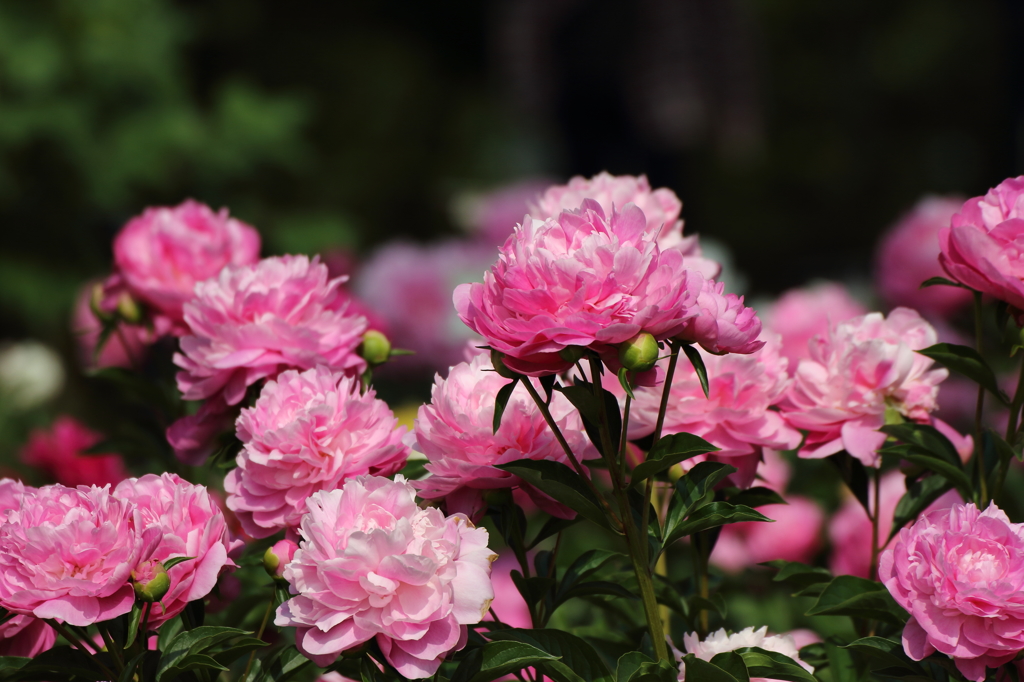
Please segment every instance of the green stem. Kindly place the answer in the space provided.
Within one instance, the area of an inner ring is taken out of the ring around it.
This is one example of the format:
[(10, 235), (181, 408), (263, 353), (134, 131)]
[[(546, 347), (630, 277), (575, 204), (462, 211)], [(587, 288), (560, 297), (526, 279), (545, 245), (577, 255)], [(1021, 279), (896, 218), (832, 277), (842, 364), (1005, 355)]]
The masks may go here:
[(116, 680), (117, 676), (96, 657), (96, 652), (92, 651), (62, 625), (55, 620), (51, 619), (45, 619), (50, 626), (67, 640), (71, 645), (89, 655), (100, 669), (103, 674), (107, 676), (111, 680)]
[(653, 434), (653, 439), (652, 446), (660, 440), (666, 415), (669, 398), (678, 360), (679, 351), (681, 344), (675, 341), (670, 341), (671, 354), (666, 374), (655, 430)]
[(101, 624), (97, 624), (97, 628), (101, 636), (117, 667), (118, 672), (120, 673), (124, 671), (124, 662), (119, 647), (114, 643), (113, 639), (107, 631)]
[(875, 468), (873, 477), (874, 499), (874, 512), (871, 516), (872, 527), (871, 552), (871, 557), (869, 567), (869, 575), (868, 577), (871, 581), (876, 579), (878, 559), (880, 550), (879, 543), (880, 507), (880, 483), (881, 475), (879, 470)]
[(143, 649), (147, 651), (149, 650), (149, 642), (147, 632), (148, 622), (152, 608), (153, 602), (146, 602), (143, 607), (142, 620), (140, 624), (140, 629), (138, 635), (142, 640)]
[[(698, 596), (705, 600), (709, 600), (708, 549), (707, 550), (708, 540), (707, 531), (701, 531), (692, 536), (694, 564), (694, 573)], [(705, 638), (709, 631), (709, 614), (703, 602), (697, 609), (697, 620), (695, 624), (700, 639)]]
[[(978, 487), (977, 495), (980, 509), (987, 506), (988, 498), (986, 477), (985, 476), (981, 435), (982, 431), (982, 419), (984, 406), (985, 388), (979, 385), (975, 417), (975, 438), (976, 448), (975, 452)], [(982, 355), (983, 335), (982, 304), (981, 293), (974, 291), (974, 308), (976, 347), (978, 353)]]
[[(275, 602), (276, 591), (272, 595), (264, 615), (256, 638), (261, 640), (263, 635)], [(255, 654), (255, 649), (250, 654), (243, 675), (239, 678), (242, 682), (247, 678), (253, 662)], [(272, 588), (276, 590), (276, 586), (272, 585)]]

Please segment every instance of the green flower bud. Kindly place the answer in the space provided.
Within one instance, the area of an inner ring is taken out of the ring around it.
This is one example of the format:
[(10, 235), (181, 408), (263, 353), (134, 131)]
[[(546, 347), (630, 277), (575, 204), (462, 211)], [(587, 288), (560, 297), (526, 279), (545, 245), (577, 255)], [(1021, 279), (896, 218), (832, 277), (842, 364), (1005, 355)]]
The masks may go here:
[(144, 602), (157, 602), (164, 597), (168, 590), (170, 585), (168, 574), (162, 563), (157, 561), (147, 561), (139, 564), (131, 574), (134, 590), (138, 599)]
[(111, 322), (115, 319), (114, 315), (102, 309), (101, 305), (104, 297), (104, 289), (102, 283), (96, 283), (93, 287), (91, 291), (89, 303), (91, 311), (96, 318), (102, 322), (107, 323)]
[(371, 366), (375, 366), (383, 364), (389, 359), (392, 347), (390, 342), (384, 334), (376, 330), (371, 329), (364, 333), (363, 338), (358, 350), (359, 355), (365, 359)]
[(619, 359), (623, 366), (632, 371), (646, 371), (653, 368), (659, 356), (659, 349), (657, 341), (651, 333), (642, 332), (619, 345)]
[(129, 294), (123, 292), (119, 297), (117, 303), (117, 311), (119, 316), (124, 320), (132, 324), (136, 324), (141, 321), (142, 317), (139, 307)]
[(518, 374), (507, 368), (503, 361), (504, 354), (499, 351), (491, 349), (490, 357), (492, 366), (499, 375), (505, 378), (512, 379), (516, 378)]

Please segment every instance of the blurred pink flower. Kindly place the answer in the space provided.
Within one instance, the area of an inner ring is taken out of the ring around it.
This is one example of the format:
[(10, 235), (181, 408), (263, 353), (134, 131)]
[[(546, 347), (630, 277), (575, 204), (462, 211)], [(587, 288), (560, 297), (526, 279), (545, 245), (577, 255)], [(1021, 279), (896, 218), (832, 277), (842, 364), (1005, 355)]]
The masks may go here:
[(167, 569), (170, 587), (160, 602), (163, 607), (152, 610), (149, 622), (155, 628), (179, 614), (189, 602), (206, 597), (213, 589), (221, 573), (236, 566), (230, 555), (243, 546), (242, 540), (232, 537), (222, 511), (204, 486), (193, 485), (170, 472), (159, 476), (152, 474), (125, 480), (114, 489), (114, 496), (134, 503), (146, 526), (160, 529), (163, 538), (149, 559), (162, 562), (175, 557), (194, 557)]
[(963, 199), (932, 196), (927, 196), (921, 200), (881, 238), (875, 257), (875, 280), (877, 289), (885, 300), (892, 305), (915, 308), (925, 314), (945, 317), (971, 303), (971, 293), (963, 289), (947, 286), (933, 286), (921, 289), (921, 284), (928, 278), (946, 276), (938, 260), (940, 252), (938, 231), (949, 226), (951, 217), (963, 206)]
[(434, 370), (443, 369), (461, 360), (463, 347), (470, 338), (482, 343), (476, 335), (460, 321), (452, 305), (452, 291), (457, 285), (478, 279), (494, 260), (494, 248), (461, 241), (451, 240), (433, 245), (421, 245), (399, 242), (387, 244), (371, 255), (360, 271), (355, 284), (356, 292), (383, 320), (393, 344), (398, 347), (415, 351), (415, 355), (396, 359), (400, 366), (417, 366)]
[[(685, 653), (695, 655), (699, 660), (710, 661), (715, 655), (747, 647), (756, 647), (788, 656), (807, 671), (813, 674), (814, 668), (801, 660), (794, 638), (790, 635), (768, 635), (766, 625), (756, 630), (750, 627), (730, 635), (723, 629), (710, 633), (702, 642), (697, 633), (690, 633), (683, 636)], [(679, 662), (679, 682), (685, 682), (685, 663)], [(768, 682), (771, 678), (752, 678), (751, 682)]]
[(948, 376), (947, 369), (932, 369), (933, 360), (914, 352), (937, 343), (936, 331), (917, 312), (906, 308), (895, 308), (886, 319), (879, 313), (873, 313), (838, 324), (827, 335), (816, 337), (810, 345), (811, 358), (800, 361), (792, 387), (780, 406), (790, 425), (808, 432), (800, 457), (822, 458), (845, 450), (868, 466), (878, 466), (878, 452), (886, 436), (877, 430), (886, 423), (886, 409), (896, 410), (903, 418), (919, 422), (928, 422), (937, 405), (938, 384)]
[(750, 354), (764, 346), (764, 341), (759, 340), (762, 324), (755, 311), (751, 308), (744, 306), (743, 297), (724, 293), (724, 283), (717, 283), (712, 280), (705, 280), (697, 302), (697, 315), (689, 319), (678, 337), (699, 344), (704, 350), (717, 355), (732, 353)]
[(84, 452), (101, 441), (102, 435), (89, 429), (72, 417), (65, 415), (57, 418), (48, 430), (37, 429), (30, 434), (28, 442), (21, 451), (21, 461), (30, 466), (38, 467), (58, 482), (69, 487), (114, 484), (129, 476), (119, 454), (92, 454)]
[(1008, 303), (1018, 311), (1024, 311), (1024, 266), (1020, 257), (1020, 242), (1024, 235), (1024, 176), (1005, 180), (982, 197), (970, 198), (951, 219), (950, 225), (939, 232), (940, 254), (939, 259), (943, 268), (952, 279), (976, 290)]
[(296, 647), (316, 664), (326, 667), (342, 652), (375, 638), (388, 662), (404, 677), (414, 679), (433, 676), (445, 655), (466, 645), (468, 624), (480, 622), (494, 597), (489, 575), (495, 555), (487, 546), (488, 533), (458, 515), (446, 517), (436, 508), (419, 509), (412, 486), (400, 475), (394, 482), (380, 477), (363, 476), (348, 480), (340, 490), (314, 492), (307, 503), (309, 511), (302, 519), (300, 548), (283, 574), (295, 595), (278, 608), (275, 625), (296, 628)]
[(115, 239), (113, 244), (115, 265), (132, 295), (150, 306), (155, 314), (167, 318), (172, 324), (172, 332), (179, 336), (188, 332), (183, 317), (183, 305), (192, 298), (195, 284), (216, 276), (227, 265), (240, 266), (254, 263), (259, 259), (260, 237), (255, 229), (229, 216), (226, 208), (215, 213), (205, 205), (189, 199), (175, 207), (151, 207), (128, 222)]
[(161, 529), (146, 524), (133, 503), (113, 497), (107, 488), (69, 488), (59, 485), (51, 485), (23, 495), (19, 509), (9, 511), (0, 529), (0, 605), (12, 612), (42, 618), (54, 618), (72, 625), (85, 626), (129, 613), (135, 601), (135, 594), (127, 579), (137, 564), (148, 559), (161, 539)]
[(775, 523), (755, 522), (734, 523), (724, 526), (710, 558), (711, 562), (730, 572), (737, 572), (760, 563), (779, 559), (810, 563), (821, 547), (821, 532), (825, 516), (818, 504), (808, 498), (792, 495), (785, 498), (788, 504), (766, 505), (757, 509)]
[(908, 657), (920, 661), (936, 650), (953, 658), (958, 670), (970, 680), (981, 682), (987, 678), (986, 667), (995, 668), (1014, 659), (1024, 647), (1024, 610), (1020, 597), (1024, 584), (1024, 525), (1011, 523), (1004, 512), (992, 504), (984, 512), (968, 502), (921, 516), (910, 528), (902, 528), (891, 549), (884, 550), (880, 559), (879, 576), (895, 600), (911, 614), (903, 630), (903, 645)]
[[(426, 468), (431, 475), (414, 483), (423, 499), (442, 500), (448, 513), (461, 512), (476, 520), (487, 510), (484, 495), (487, 490), (511, 487), (518, 498), (527, 497), (543, 510), (563, 518), (574, 518), (574, 512), (525, 483), (520, 478), (493, 466), (521, 459), (550, 460), (569, 465), (567, 457), (524, 386), (516, 386), (506, 406), (497, 433), (492, 428), (495, 401), (499, 390), (510, 381), (492, 371), (489, 357), (480, 353), (469, 362), (452, 366), (446, 380), (436, 375), (430, 403), (420, 406), (414, 429), (407, 440), (411, 446), (425, 455), (428, 461)], [(599, 456), (586, 435), (578, 412), (561, 393), (555, 392), (548, 408), (578, 459), (589, 459)]]
[(253, 537), (267, 537), (283, 529), (296, 529), (306, 509), (306, 499), (317, 490), (333, 490), (351, 477), (367, 474), (387, 476), (399, 470), (407, 459), (408, 449), (401, 441), (405, 432), (386, 403), (376, 398), (372, 388), (362, 394), (359, 380), (319, 366), (304, 372), (288, 370), (265, 385), (253, 407), (243, 409), (236, 423), (238, 437), (244, 445), (236, 458), (237, 466), (225, 478), (228, 507), (234, 511), (246, 532)]
[(506, 354), (506, 363), (512, 370), (536, 376), (560, 372), (572, 365), (558, 353), (573, 346), (587, 347), (603, 354), (617, 356), (616, 345), (646, 331), (662, 341), (683, 331), (686, 320), (698, 312), (693, 309), (704, 280), (697, 272), (684, 269), (680, 252), (673, 250), (661, 251), (646, 232), (647, 220), (638, 207), (629, 204), (607, 217), (598, 203), (587, 198), (579, 210), (565, 211), (548, 221), (524, 220), (500, 251), (499, 259), (484, 276), (484, 282), (460, 285), (453, 296), (460, 318), (493, 348)]
[[(529, 629), (533, 627), (529, 609), (518, 588), (511, 578), (511, 570), (521, 570), (518, 562), (512, 552), (508, 551), (501, 555), (492, 563), (491, 578), (494, 594), (494, 599), (490, 606), (503, 624), (514, 628)], [(495, 620), (488, 612), (484, 619), (488, 621)]]
[(457, 198), (454, 206), (457, 219), (475, 236), (475, 241), (490, 248), (492, 253), (494, 248), (503, 244), (512, 233), (515, 226), (521, 222), (524, 215), (532, 210), (532, 206), (551, 185), (551, 181), (540, 179), (526, 179), (481, 193), (467, 193)]
[[(752, 484), (763, 449), (785, 450), (797, 447), (801, 439), (800, 433), (785, 422), (777, 411), (769, 409), (780, 400), (790, 383), (786, 360), (779, 355), (777, 339), (764, 334), (763, 339), (768, 341), (760, 351), (747, 355), (703, 355), (709, 381), (709, 397), (705, 397), (695, 370), (684, 356), (677, 362), (663, 428), (663, 434), (691, 433), (699, 436), (721, 449), (711, 455), (688, 459), (683, 464), (686, 469), (705, 459), (727, 463), (740, 469), (730, 477), (733, 486), (748, 487)], [(629, 438), (636, 439), (651, 434), (655, 429), (662, 393), (662, 387), (636, 389), (630, 417)]]
[(56, 632), (43, 620), (27, 615), (17, 615), (0, 625), (0, 657), (14, 656), (32, 658), (54, 646), (56, 639)]
[(784, 293), (761, 314), (766, 328), (781, 336), (782, 355), (788, 359), (790, 373), (794, 373), (801, 359), (811, 357), (808, 345), (813, 337), (827, 335), (832, 325), (867, 314), (868, 310), (851, 296), (842, 284), (831, 282), (822, 282), (801, 288), (791, 289)]

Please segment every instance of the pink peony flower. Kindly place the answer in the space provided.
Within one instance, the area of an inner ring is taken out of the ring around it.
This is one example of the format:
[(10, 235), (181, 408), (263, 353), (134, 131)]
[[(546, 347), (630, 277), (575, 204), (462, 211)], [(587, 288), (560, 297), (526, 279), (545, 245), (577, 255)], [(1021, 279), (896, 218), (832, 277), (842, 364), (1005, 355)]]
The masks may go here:
[(596, 201), (607, 215), (620, 211), (629, 203), (635, 204), (646, 216), (646, 232), (655, 238), (661, 249), (676, 249), (684, 255), (684, 267), (698, 271), (707, 279), (713, 279), (721, 273), (721, 267), (719, 263), (703, 257), (697, 235), (683, 237), (683, 221), (679, 219), (683, 204), (672, 190), (665, 188), (652, 190), (646, 176), (613, 176), (606, 172), (602, 172), (590, 179), (575, 175), (566, 185), (550, 186), (536, 201), (536, 205), (529, 210), (534, 219), (544, 220), (557, 217), (562, 210), (576, 210), (587, 198)]
[(821, 547), (821, 534), (824, 518), (821, 508), (812, 500), (795, 495), (786, 497), (788, 504), (764, 505), (757, 510), (772, 519), (775, 523), (753, 522), (737, 523), (724, 526), (710, 558), (712, 562), (727, 571), (737, 572), (764, 562), (778, 559), (810, 563)]
[(1021, 258), (1019, 242), (1024, 234), (1024, 176), (1005, 180), (982, 197), (970, 198), (951, 219), (950, 226), (939, 231), (940, 254), (939, 261), (943, 268), (953, 280), (1006, 302), (1019, 311), (1024, 309), (1024, 262)]
[(235, 512), (247, 534), (256, 537), (267, 537), (282, 529), (295, 529), (306, 512), (306, 499), (317, 490), (333, 490), (352, 477), (366, 474), (386, 476), (397, 472), (407, 460), (408, 448), (401, 442), (404, 431), (385, 402), (376, 398), (372, 389), (362, 393), (359, 380), (320, 366), (304, 372), (289, 370), (266, 384), (254, 406), (243, 410), (236, 423), (237, 435), (244, 445), (236, 459), (238, 467), (229, 472), (224, 480), (228, 507)]
[(480, 622), (494, 596), (489, 578), (490, 564), (497, 556), (487, 547), (487, 530), (473, 527), (462, 515), (445, 517), (437, 508), (418, 508), (413, 488), (399, 475), (394, 482), (380, 477), (363, 476), (348, 480), (340, 490), (314, 492), (308, 502), (309, 513), (302, 518), (300, 548), (283, 574), (295, 595), (278, 608), (275, 625), (296, 627), (296, 646), (319, 666), (328, 666), (340, 653), (375, 638), (387, 660), (402, 675), (413, 680), (434, 674), (446, 653), (463, 647), (467, 639), (467, 625)]
[(17, 615), (0, 625), (0, 657), (12, 656), (32, 658), (41, 653), (52, 648), (56, 640), (56, 632), (45, 621), (28, 615)]
[(21, 459), (25, 464), (40, 468), (59, 482), (70, 487), (115, 484), (129, 475), (119, 454), (91, 454), (84, 452), (101, 441), (101, 435), (89, 429), (73, 418), (65, 415), (57, 418), (48, 431), (38, 429), (33, 431), (21, 453)]
[(348, 314), (347, 299), (339, 290), (343, 278), (327, 280), (327, 268), (315, 258), (311, 261), (306, 256), (284, 256), (265, 259), (254, 265), (227, 267), (216, 278), (197, 284), (195, 298), (185, 306), (185, 319), (192, 333), (181, 339), (181, 353), (174, 355), (174, 362), (184, 370), (177, 373), (178, 387), (187, 401), (219, 396), (227, 405), (239, 404), (250, 385), (288, 369), (310, 369), (318, 365), (358, 375), (365, 369), (365, 362), (355, 352), (366, 329), (366, 318)]
[(781, 295), (762, 315), (766, 328), (781, 336), (782, 355), (788, 359), (790, 373), (795, 371), (801, 359), (810, 358), (809, 343), (814, 336), (826, 336), (834, 325), (852, 318), (867, 314), (868, 310), (851, 296), (842, 284), (831, 282), (821, 282), (807, 287), (791, 289)]
[(166, 594), (160, 601), (163, 608), (154, 608), (150, 616), (149, 624), (156, 627), (179, 614), (189, 602), (206, 597), (213, 589), (221, 573), (236, 566), (229, 554), (242, 547), (242, 541), (233, 537), (229, 530), (224, 516), (216, 502), (204, 486), (194, 485), (171, 473), (165, 473), (160, 476), (152, 474), (125, 480), (114, 489), (114, 496), (134, 503), (146, 526), (158, 528), (163, 535), (150, 560), (163, 562), (174, 557), (195, 557), (167, 569), (170, 586)]
[(982, 682), (986, 677), (986, 666), (994, 668), (1013, 660), (1024, 647), (1024, 609), (1020, 597), (1024, 584), (1024, 525), (1011, 523), (1004, 512), (992, 504), (983, 512), (971, 504), (956, 504), (948, 509), (925, 514), (910, 527), (901, 530), (892, 547), (881, 554), (879, 576), (896, 601), (911, 614), (903, 632), (903, 647), (910, 658), (920, 660), (937, 650), (953, 658), (959, 671), (968, 679)]
[(500, 250), (499, 259), (484, 276), (484, 282), (458, 286), (453, 297), (461, 320), (484, 337), (492, 348), (506, 354), (506, 364), (513, 370), (536, 376), (558, 372), (572, 365), (558, 353), (572, 346), (588, 347), (602, 354), (617, 355), (616, 345), (646, 331), (660, 340), (677, 335), (697, 312), (693, 307), (704, 280), (697, 272), (685, 269), (679, 251), (661, 251), (645, 232), (647, 221), (641, 210), (629, 204), (607, 217), (599, 204), (587, 198), (579, 210), (565, 212), (545, 222), (526, 218)]
[[(460, 241), (452, 240), (432, 245), (421, 245), (399, 242), (388, 243), (373, 254), (360, 271), (355, 287), (359, 296), (383, 318), (396, 345), (415, 351), (415, 355), (397, 360), (404, 366), (416, 366), (432, 370), (443, 369), (459, 361), (466, 341), (472, 338), (480, 346), (480, 339), (460, 321), (452, 306), (452, 291), (457, 285), (477, 280), (494, 260), (494, 249), (490, 246), (482, 246)], [(514, 223), (509, 223), (506, 231), (510, 234)]]
[[(695, 370), (684, 357), (679, 360), (675, 371), (663, 430), (664, 434), (691, 433), (702, 437), (721, 449), (707, 457), (692, 458), (683, 463), (685, 468), (707, 459), (728, 463), (740, 470), (731, 477), (733, 486), (750, 487), (764, 448), (779, 450), (793, 449), (800, 444), (801, 434), (786, 423), (780, 414), (770, 408), (781, 399), (790, 383), (786, 360), (779, 355), (777, 338), (762, 336), (768, 343), (759, 351), (749, 355), (703, 355), (709, 378), (709, 397), (705, 397)], [(657, 387), (652, 389), (638, 388), (631, 410), (629, 428), (629, 439), (638, 439), (654, 432), (663, 389)]]
[(19, 508), (8, 512), (0, 528), (0, 605), (15, 613), (55, 619), (78, 626), (85, 626), (130, 612), (136, 596), (127, 579), (138, 563), (148, 559), (160, 540), (161, 530), (145, 523), (139, 510), (131, 502), (113, 497), (107, 488), (68, 488), (61, 485), (52, 485), (24, 495)]
[(893, 305), (915, 308), (927, 315), (946, 316), (970, 304), (972, 298), (970, 292), (959, 288), (944, 286), (920, 287), (929, 278), (946, 275), (938, 262), (939, 252), (939, 231), (949, 226), (950, 220), (963, 204), (963, 199), (929, 196), (921, 200), (882, 237), (875, 256), (875, 281), (877, 289), (885, 300)]
[[(683, 636), (685, 653), (694, 654), (696, 658), (709, 662), (715, 655), (747, 647), (756, 647), (788, 656), (811, 674), (815, 668), (799, 659), (799, 651), (792, 635), (767, 635), (767, 626), (756, 629), (750, 627), (729, 636), (724, 629), (711, 633), (702, 642), (697, 633), (690, 633)], [(685, 682), (685, 664), (681, 662), (679, 668), (679, 682)], [(750, 678), (752, 682), (767, 682), (768, 678)], [(681, 658), (683, 652), (677, 652)]]
[(10, 512), (20, 508), (22, 499), (26, 493), (30, 494), (34, 494), (37, 489), (30, 486), (26, 486), (19, 480), (8, 478), (0, 478), (0, 524), (2, 524)]
[[(556, 516), (570, 518), (575, 516), (574, 512), (523, 482), (520, 478), (493, 466), (521, 459), (552, 460), (568, 465), (568, 459), (524, 386), (516, 386), (506, 406), (499, 429), (495, 434), (491, 428), (497, 391), (510, 382), (492, 370), (488, 357), (482, 354), (451, 368), (447, 380), (436, 376), (430, 403), (420, 407), (414, 429), (409, 439), (410, 445), (425, 455), (428, 461), (426, 468), (431, 475), (414, 483), (422, 498), (443, 501), (448, 512), (463, 512), (473, 519), (479, 518), (486, 509), (484, 494), (487, 490), (512, 487), (519, 498), (527, 497), (542, 509)], [(597, 457), (597, 453), (588, 440), (579, 414), (563, 395), (554, 392), (549, 408), (575, 455), (582, 460)]]
[(128, 222), (113, 242), (115, 267), (132, 295), (152, 307), (155, 314), (170, 321), (172, 334), (181, 335), (189, 332), (183, 317), (183, 305), (193, 298), (194, 285), (217, 275), (227, 265), (237, 266), (253, 264), (259, 259), (260, 238), (255, 229), (229, 216), (226, 208), (215, 214), (207, 205), (189, 200), (175, 207), (151, 207)]
[(752, 308), (744, 306), (742, 296), (724, 293), (724, 283), (717, 283), (712, 280), (705, 280), (697, 302), (698, 314), (688, 320), (679, 337), (698, 344), (706, 351), (719, 355), (730, 353), (750, 354), (763, 347), (764, 342), (758, 339), (762, 328), (761, 322)]
[(808, 432), (800, 457), (821, 458), (845, 450), (868, 466), (878, 466), (878, 451), (887, 436), (877, 430), (886, 423), (886, 409), (896, 410), (903, 418), (919, 422), (929, 422), (929, 413), (935, 410), (939, 383), (949, 375), (946, 369), (931, 369), (933, 360), (914, 352), (937, 343), (936, 331), (916, 311), (897, 307), (885, 318), (877, 312), (840, 323), (825, 336), (815, 338), (811, 345), (811, 357), (800, 362), (794, 378), (794, 383), (780, 407), (791, 425)]

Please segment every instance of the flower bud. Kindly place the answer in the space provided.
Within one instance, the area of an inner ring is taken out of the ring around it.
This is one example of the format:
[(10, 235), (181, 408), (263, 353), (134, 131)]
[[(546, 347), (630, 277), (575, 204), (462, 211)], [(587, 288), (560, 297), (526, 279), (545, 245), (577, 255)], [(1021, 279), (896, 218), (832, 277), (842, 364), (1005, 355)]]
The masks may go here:
[(264, 555), (263, 561), (264, 567), (268, 574), (276, 580), (282, 580), (285, 567), (290, 563), (298, 547), (296, 543), (287, 539), (279, 541), (272, 546), (268, 548)]
[(372, 329), (365, 332), (360, 346), (358, 351), (360, 356), (364, 358), (371, 366), (381, 365), (389, 359), (391, 352), (391, 344), (387, 337), (382, 333)]
[(158, 561), (146, 561), (139, 564), (131, 574), (134, 590), (138, 598), (144, 602), (159, 602), (167, 592), (170, 586), (169, 576), (162, 563)]
[(507, 368), (503, 361), (504, 354), (499, 351), (491, 349), (490, 357), (492, 366), (499, 376), (510, 379), (514, 379), (519, 375)]
[(658, 343), (652, 334), (646, 332), (642, 332), (619, 345), (619, 360), (626, 369), (633, 371), (646, 371), (652, 369), (655, 365), (659, 355)]
[(102, 304), (105, 296), (103, 283), (98, 282), (92, 288), (89, 299), (89, 306), (92, 313), (96, 319), (102, 322), (109, 322), (113, 321), (115, 316), (103, 309)]
[(119, 316), (127, 322), (135, 324), (141, 321), (141, 312), (137, 304), (128, 293), (123, 293), (118, 297), (117, 304), (117, 311)]

